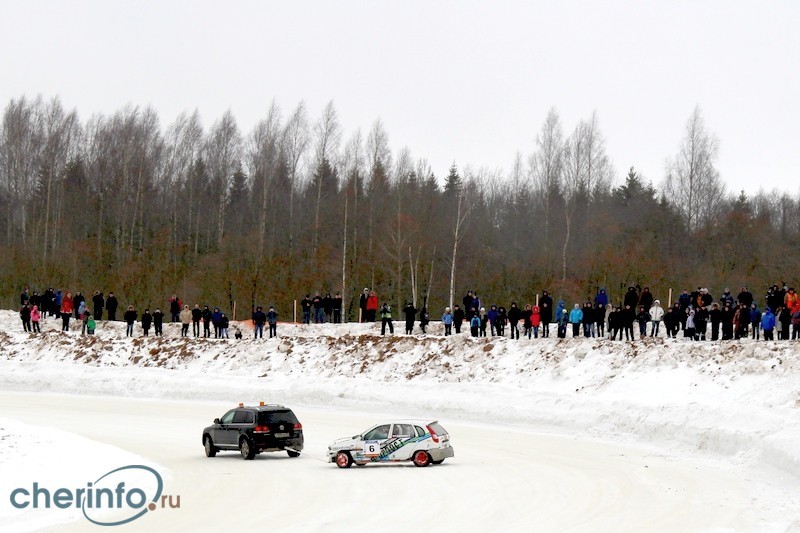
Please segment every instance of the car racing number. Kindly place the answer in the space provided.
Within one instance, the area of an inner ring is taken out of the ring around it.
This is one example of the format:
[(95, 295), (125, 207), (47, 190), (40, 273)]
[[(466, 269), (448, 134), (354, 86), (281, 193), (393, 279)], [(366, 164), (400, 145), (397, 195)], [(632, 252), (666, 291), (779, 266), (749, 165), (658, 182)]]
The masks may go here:
[(380, 442), (378, 441), (365, 441), (363, 447), (363, 453), (365, 456), (376, 457), (380, 455), (381, 451)]

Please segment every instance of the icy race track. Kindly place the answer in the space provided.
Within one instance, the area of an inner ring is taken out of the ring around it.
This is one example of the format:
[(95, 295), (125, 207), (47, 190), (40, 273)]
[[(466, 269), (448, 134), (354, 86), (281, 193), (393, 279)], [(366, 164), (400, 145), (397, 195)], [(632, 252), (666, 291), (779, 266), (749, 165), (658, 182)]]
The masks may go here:
[[(361, 325), (325, 331), (326, 339), (285, 327), (282, 341), (183, 341), (167, 326), (164, 340), (131, 341), (112, 325), (90, 341), (48, 330), (37, 340), (17, 332), (3, 335), (0, 363), (0, 531), (84, 531), (95, 529), (77, 510), (16, 510), (9, 505), (10, 490), (34, 482), (79, 488), (119, 465), (146, 464), (162, 473), (165, 493), (181, 496), (181, 509), (157, 509), (122, 527), (130, 531), (373, 531), (800, 531), (800, 482), (797, 474), (798, 384), (794, 348), (765, 349), (764, 345), (741, 345), (712, 358), (713, 345), (699, 348), (661, 342), (637, 345), (578, 340), (565, 342), (415, 338), (383, 340)], [(396, 417), (434, 417), (449, 430), (456, 455), (440, 466), (378, 465), (342, 470), (324, 460), (327, 444), (335, 438), (352, 435), (381, 420)], [(254, 403), (260, 400), (290, 404), (302, 422), (307, 443), (301, 458), (266, 452), (247, 462), (231, 451), (206, 459), (200, 440), (200, 431), (237, 402)], [(0, 313), (2, 330), (15, 330), (13, 315)]]

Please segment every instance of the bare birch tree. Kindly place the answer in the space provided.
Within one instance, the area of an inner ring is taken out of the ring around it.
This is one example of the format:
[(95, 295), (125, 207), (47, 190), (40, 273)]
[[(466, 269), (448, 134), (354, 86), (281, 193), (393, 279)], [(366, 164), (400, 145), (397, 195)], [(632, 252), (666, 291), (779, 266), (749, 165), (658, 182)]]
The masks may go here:
[(699, 106), (696, 106), (686, 125), (686, 135), (681, 142), (677, 156), (667, 162), (667, 172), (663, 187), (664, 192), (680, 213), (686, 227), (690, 231), (697, 230), (707, 223), (717, 214), (725, 194), (725, 188), (714, 165), (718, 156), (719, 146), (717, 138), (707, 131)]

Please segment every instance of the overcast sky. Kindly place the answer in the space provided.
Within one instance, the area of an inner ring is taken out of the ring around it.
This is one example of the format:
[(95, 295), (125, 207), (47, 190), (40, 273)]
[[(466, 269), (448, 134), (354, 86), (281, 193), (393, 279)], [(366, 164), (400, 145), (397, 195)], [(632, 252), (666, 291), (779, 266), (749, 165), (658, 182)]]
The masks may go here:
[(383, 121), (394, 152), (407, 145), (415, 158), (426, 157), (441, 179), (452, 162), (508, 171), (518, 150), (528, 158), (549, 107), (558, 109), (566, 134), (596, 110), (619, 181), (632, 165), (656, 185), (664, 178), (666, 159), (675, 155), (694, 105), (700, 105), (707, 127), (721, 140), (718, 168), (729, 190), (781, 189), (796, 194), (800, 181), (800, 1), (592, 1), (504, 2), (380, 1), (184, 2), (152, 1), (0, 1), (0, 103), (22, 95), (59, 96), (66, 107), (77, 108), (83, 120), (95, 112), (110, 113), (129, 103), (155, 107), (165, 128), (182, 110), (199, 110), (207, 127), (230, 107), (246, 134), (275, 98), (286, 115), (302, 99), (315, 120), (327, 101), (333, 100), (347, 137), (360, 126), (365, 135), (377, 117)]

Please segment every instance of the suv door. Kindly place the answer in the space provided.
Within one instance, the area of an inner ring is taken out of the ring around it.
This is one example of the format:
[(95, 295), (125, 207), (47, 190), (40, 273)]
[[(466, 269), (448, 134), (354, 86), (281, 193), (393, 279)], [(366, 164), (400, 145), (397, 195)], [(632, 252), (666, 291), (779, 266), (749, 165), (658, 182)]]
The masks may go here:
[(232, 436), (231, 426), (236, 410), (235, 409), (228, 411), (228, 412), (220, 418), (220, 423), (214, 426), (212, 438), (217, 445), (226, 446), (230, 446), (236, 444)]

